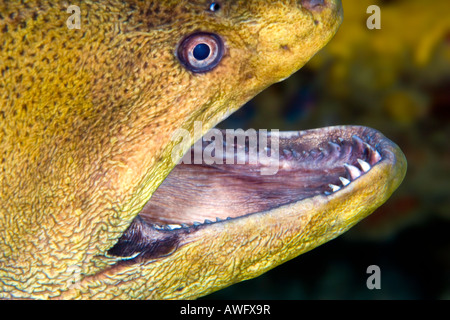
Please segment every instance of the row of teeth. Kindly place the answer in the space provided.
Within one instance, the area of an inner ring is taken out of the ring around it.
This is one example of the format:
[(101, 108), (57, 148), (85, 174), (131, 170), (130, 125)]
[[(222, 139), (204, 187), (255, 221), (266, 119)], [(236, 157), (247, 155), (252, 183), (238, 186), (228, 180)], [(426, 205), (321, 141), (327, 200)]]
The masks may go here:
[(186, 229), (192, 227), (196, 227), (205, 224), (212, 224), (214, 223), (232, 219), (233, 218), (229, 217), (225, 219), (216, 218), (216, 221), (212, 221), (208, 219), (205, 219), (203, 223), (197, 222), (193, 222), (193, 224), (192, 225), (184, 224), (171, 224), (161, 225), (153, 224), (153, 227), (158, 230), (164, 230), (169, 231), (179, 229)]
[[(358, 162), (361, 169), (360, 169), (355, 166), (348, 164), (343, 164), (346, 169), (349, 175), (351, 180), (348, 179), (343, 177), (339, 177), (340, 180), (343, 186), (339, 186), (332, 184), (327, 185), (331, 188), (332, 192), (336, 192), (340, 190), (341, 188), (346, 186), (350, 184), (351, 182), (359, 177), (363, 174), (369, 172), (372, 167), (369, 163), (363, 160), (359, 159), (357, 159), (357, 163)], [(325, 192), (326, 195), (330, 195), (332, 193), (330, 192)]]

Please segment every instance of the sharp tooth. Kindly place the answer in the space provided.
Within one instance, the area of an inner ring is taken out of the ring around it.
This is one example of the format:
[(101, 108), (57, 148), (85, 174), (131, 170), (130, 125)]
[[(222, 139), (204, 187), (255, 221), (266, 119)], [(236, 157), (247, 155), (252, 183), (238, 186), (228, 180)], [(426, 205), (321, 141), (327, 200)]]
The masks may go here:
[(193, 226), (199, 226), (202, 224), (196, 221), (194, 223), (193, 221)]
[(223, 220), (217, 217), (216, 218), (216, 222), (219, 222), (223, 221)]
[(372, 165), (373, 165), (377, 163), (381, 160), (382, 160), (382, 157), (381, 156), (377, 150), (372, 150), (371, 154), (370, 155), (370, 161)]
[(182, 228), (182, 226), (178, 224), (168, 224), (167, 227), (169, 227), (171, 230), (176, 229)]
[(333, 184), (329, 184), (329, 187), (333, 190), (331, 191), (335, 192), (341, 189), (340, 187)]
[(358, 162), (361, 168), (364, 172), (368, 172), (371, 168), (370, 164), (360, 159), (357, 159)]
[(213, 223), (211, 220), (207, 219), (205, 219), (204, 222), (205, 224), (209, 224)]
[(343, 177), (339, 177), (339, 178), (341, 181), (343, 185), (344, 186), (348, 186), (346, 185), (350, 184), (350, 181), (347, 179)]
[(365, 142), (364, 141), (364, 145), (369, 151), (369, 158), (368, 160), (370, 165), (374, 165), (379, 162), (382, 158), (379, 152), (373, 147), (369, 144)]
[(351, 179), (353, 180), (361, 176), (361, 171), (356, 167), (352, 165), (346, 164), (344, 164), (344, 166), (347, 170), (350, 175)]
[(363, 142), (363, 143), (366, 147), (367, 148), (371, 150), (373, 150), (373, 147), (369, 144), (367, 142)]
[(369, 154), (368, 163), (369, 165), (373, 165), (380, 161), (382, 158), (381, 156), (375, 148), (368, 143), (363, 141), (362, 139), (356, 136), (351, 137), (355, 143), (357, 147), (357, 151), (363, 152), (365, 148), (366, 149), (367, 149)]

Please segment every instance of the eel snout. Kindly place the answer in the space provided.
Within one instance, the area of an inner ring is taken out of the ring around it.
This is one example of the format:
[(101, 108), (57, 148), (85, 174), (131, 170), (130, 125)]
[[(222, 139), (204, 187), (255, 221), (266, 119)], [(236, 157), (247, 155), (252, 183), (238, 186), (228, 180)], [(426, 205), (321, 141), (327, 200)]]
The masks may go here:
[[(364, 204), (364, 192), (356, 182), (360, 180), (372, 179), (366, 183), (380, 189), (380, 194), (384, 192), (383, 180), (398, 176), (398, 185), (405, 174), (406, 162), (400, 149), (376, 130), (358, 126), (341, 126), (294, 132), (273, 132), (266, 134), (250, 130), (239, 133), (215, 129), (208, 136), (213, 138), (196, 143), (169, 175), (154, 194), (127, 231), (109, 253), (116, 256), (133, 257), (144, 254), (148, 257), (153, 257), (168, 254), (182, 242), (183, 237), (196, 231), (209, 226), (268, 212), (287, 205), (297, 205), (308, 199), (319, 197), (324, 201), (336, 197), (342, 197), (342, 203), (359, 197)], [(371, 177), (367, 174), (376, 168)]]

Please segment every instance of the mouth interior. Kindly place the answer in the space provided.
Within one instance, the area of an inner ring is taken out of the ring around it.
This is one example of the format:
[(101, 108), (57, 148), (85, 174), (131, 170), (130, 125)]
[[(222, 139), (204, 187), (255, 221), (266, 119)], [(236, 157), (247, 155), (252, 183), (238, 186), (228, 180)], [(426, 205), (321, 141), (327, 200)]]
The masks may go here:
[[(140, 213), (139, 217), (156, 228), (168, 230), (197, 226), (264, 211), (321, 194), (329, 195), (338, 191), (367, 172), (382, 158), (371, 135), (364, 130), (348, 131), (336, 129), (319, 129), (305, 132), (279, 132), (278, 147), (274, 143), (274, 135), (267, 136), (267, 147), (258, 149), (264, 156), (258, 158), (256, 162), (250, 163), (251, 148), (249, 134), (239, 143), (237, 138), (228, 140), (225, 131), (221, 131), (222, 139), (220, 146), (223, 154), (219, 156), (223, 163), (206, 164), (205, 153), (213, 144), (216, 151), (218, 143), (203, 141), (201, 148), (192, 148), (183, 159), (201, 159), (201, 163), (193, 164), (179, 163), (161, 185)], [(208, 154), (218, 155), (217, 151)], [(202, 156), (195, 158), (200, 152)]]
[(195, 164), (180, 163), (171, 172), (116, 244), (108, 251), (109, 255), (120, 257), (124, 263), (134, 263), (144, 260), (153, 259), (170, 255), (182, 244), (184, 236), (212, 224), (270, 210), (280, 206), (300, 201), (317, 195), (330, 196), (351, 185), (352, 181), (361, 178), (382, 160), (385, 151), (383, 138), (377, 131), (363, 127), (327, 127), (326, 128), (297, 132), (281, 132), (277, 135), (259, 136), (256, 145), (260, 155), (254, 159), (255, 144), (251, 144), (255, 137), (249, 134), (240, 139), (235, 135), (230, 138), (227, 132), (218, 130), (213, 141), (196, 143), (183, 159), (191, 159)]

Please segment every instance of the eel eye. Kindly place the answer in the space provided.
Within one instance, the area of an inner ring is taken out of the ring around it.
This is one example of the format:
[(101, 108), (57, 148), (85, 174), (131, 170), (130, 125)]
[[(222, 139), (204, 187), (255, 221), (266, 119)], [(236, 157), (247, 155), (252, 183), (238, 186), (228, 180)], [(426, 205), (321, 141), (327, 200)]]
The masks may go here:
[(201, 32), (190, 35), (183, 40), (178, 47), (177, 54), (178, 58), (185, 68), (195, 73), (204, 73), (210, 71), (218, 65), (222, 59), (224, 52), (224, 45), (222, 39), (217, 35), (210, 33)]
[(219, 3), (215, 2), (212, 2), (210, 5), (209, 10), (213, 12), (215, 12), (219, 11), (221, 7)]

